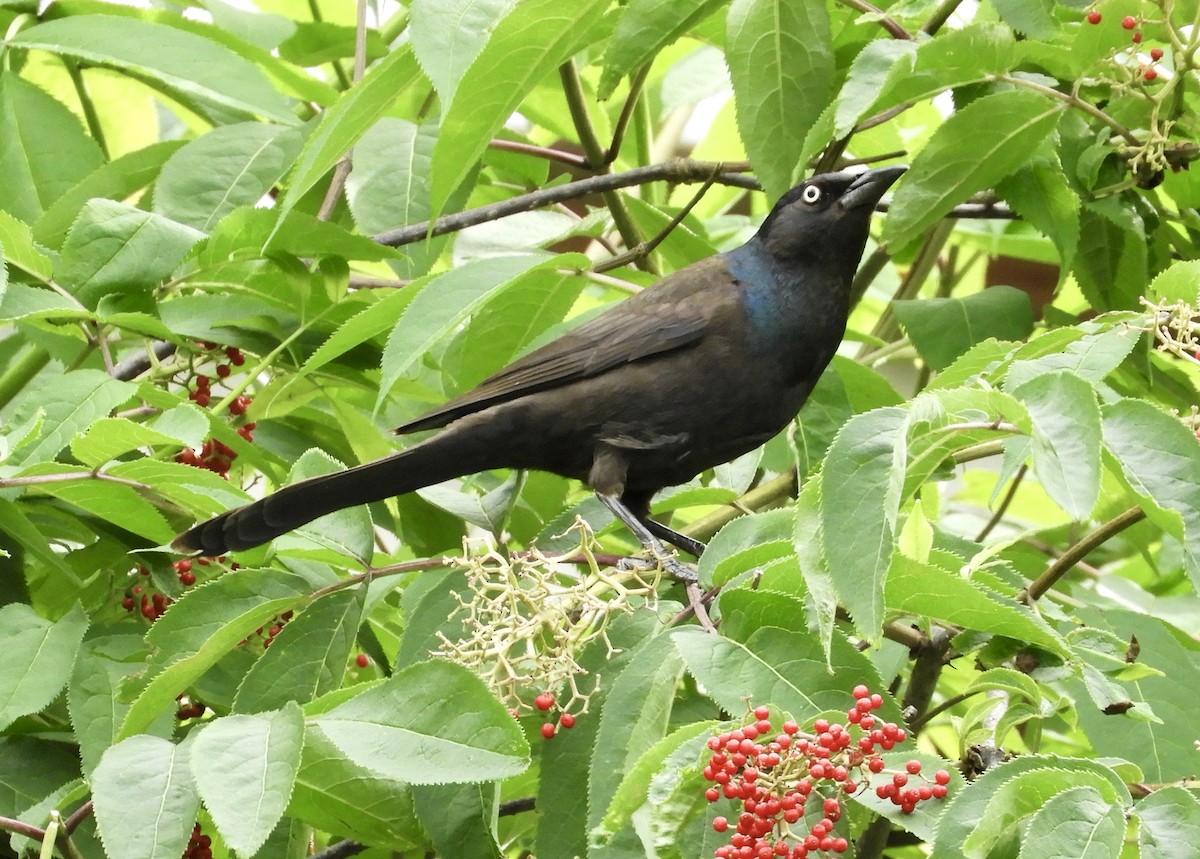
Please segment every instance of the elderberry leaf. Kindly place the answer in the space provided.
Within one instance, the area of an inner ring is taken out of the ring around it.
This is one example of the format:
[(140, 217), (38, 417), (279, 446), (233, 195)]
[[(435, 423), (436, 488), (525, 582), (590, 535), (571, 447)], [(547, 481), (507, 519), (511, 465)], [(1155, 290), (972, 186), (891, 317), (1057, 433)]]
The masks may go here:
[(414, 784), (437, 784), (486, 781), (518, 775), (529, 765), (529, 748), (519, 725), (476, 676), (466, 669), (440, 659), (410, 666), (313, 720), (312, 726), (330, 740), (348, 760), (381, 776)]
[(252, 856), (258, 851), (283, 815), (291, 796), (299, 764), (305, 729), (303, 713), (293, 701), (277, 711), (255, 715), (231, 715), (215, 719), (206, 724), (193, 741), (190, 756), (191, 770), (201, 797), (226, 843), (241, 855)]
[(52, 622), (40, 617), (26, 604), (12, 603), (0, 609), (0, 652), (4, 652), (4, 660), (0, 664), (0, 729), (6, 728), (19, 717), (40, 711), (52, 702), (67, 682), (81, 641), (88, 627), (88, 619), (78, 602), (58, 621)]
[(1189, 859), (1200, 842), (1200, 802), (1193, 793), (1181, 787), (1172, 785), (1158, 789), (1136, 804), (1135, 813), (1139, 821), (1138, 844), (1141, 859)]
[(1085, 785), (1067, 789), (1048, 799), (1032, 817), (1022, 839), (1021, 859), (1106, 859), (1120, 854), (1126, 826), (1122, 808), (1109, 803), (1094, 787)]

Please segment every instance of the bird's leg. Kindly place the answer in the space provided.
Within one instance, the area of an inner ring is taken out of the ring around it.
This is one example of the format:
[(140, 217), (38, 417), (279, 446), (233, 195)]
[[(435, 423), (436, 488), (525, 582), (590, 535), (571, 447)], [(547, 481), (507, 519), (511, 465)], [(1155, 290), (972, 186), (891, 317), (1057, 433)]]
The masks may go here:
[(596, 496), (629, 530), (644, 548), (668, 575), (684, 584), (690, 607), (695, 614), (700, 625), (708, 631), (716, 631), (703, 604), (703, 596), (698, 583), (698, 578), (695, 570), (675, 558), (644, 522), (635, 515), (618, 496), (597, 492)]
[(647, 517), (641, 520), (651, 534), (685, 552), (698, 558), (704, 552), (707, 547), (705, 543), (675, 530), (666, 525)]

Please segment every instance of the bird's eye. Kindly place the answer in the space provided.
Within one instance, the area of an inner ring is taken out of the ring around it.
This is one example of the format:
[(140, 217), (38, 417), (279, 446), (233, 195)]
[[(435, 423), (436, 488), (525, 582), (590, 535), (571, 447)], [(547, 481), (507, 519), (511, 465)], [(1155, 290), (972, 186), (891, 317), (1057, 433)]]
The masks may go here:
[(815, 204), (821, 199), (822, 195), (820, 188), (814, 185), (809, 185), (804, 188), (801, 194), (801, 199), (808, 204)]

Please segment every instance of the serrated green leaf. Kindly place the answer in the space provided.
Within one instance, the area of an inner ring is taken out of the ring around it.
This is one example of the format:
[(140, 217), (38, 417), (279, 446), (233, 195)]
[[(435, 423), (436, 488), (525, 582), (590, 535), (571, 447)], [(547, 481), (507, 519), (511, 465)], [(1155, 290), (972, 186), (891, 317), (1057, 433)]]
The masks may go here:
[(414, 785), (412, 792), (418, 819), (433, 845), (433, 851), (443, 855), (453, 855), (462, 859), (504, 859), (496, 839), (494, 816), (500, 786), (494, 782), (477, 783), (425, 785)]
[(1010, 364), (1004, 379), (1004, 388), (1009, 391), (1042, 373), (1066, 370), (1093, 384), (1101, 382), (1124, 361), (1138, 345), (1140, 332), (1127, 326), (1117, 319), (1112, 326), (1089, 332), (1059, 348), (1039, 357), (1019, 358)]
[(365, 591), (360, 589), (338, 591), (316, 600), (287, 623), (265, 653), (258, 659), (239, 685), (233, 706), (234, 712), (255, 713), (280, 708), (290, 701), (307, 703), (341, 685), (360, 623)]
[(271, 85), (261, 70), (223, 45), (189, 32), (161, 24), (114, 15), (88, 14), (49, 20), (21, 32), (9, 44), (39, 49), (79, 60), (128, 72), (162, 89), (168, 94), (224, 111), (229, 111), (249, 117), (265, 117), (289, 123), (297, 122), (288, 102)]
[(1067, 181), (1056, 154), (1049, 154), (1037, 158), (997, 184), (997, 191), (1023, 219), (1034, 225), (1038, 230), (1053, 241), (1058, 252), (1061, 270), (1064, 274), (1071, 269), (1080, 238), (1080, 200)]
[(1033, 817), (1024, 835), (1020, 859), (1106, 859), (1120, 854), (1125, 832), (1125, 820), (1121, 808), (1111, 804), (1093, 787), (1082, 786), (1066, 790), (1050, 798)]
[[(941, 218), (955, 205), (974, 193), (991, 187), (1029, 160), (1053, 130), (1063, 110), (1062, 105), (1039, 94), (1024, 90), (1009, 90), (981, 97), (953, 114), (936, 131), (918, 155), (896, 191), (885, 225), (883, 240), (895, 246), (903, 245)], [(975, 131), (984, 125), (990, 130), (983, 139)]]
[(856, 416), (846, 423), (830, 447), (822, 471), (820, 507), (824, 553), (841, 603), (852, 615), (857, 631), (870, 640), (876, 640), (882, 627), (884, 583), (893, 552), (893, 531), (900, 504), (899, 485), (902, 481), (906, 452), (903, 433), (908, 414), (899, 407), (886, 407)]
[(141, 447), (164, 446), (179, 446), (183, 441), (176, 437), (167, 435), (146, 425), (136, 423), (125, 418), (101, 418), (90, 425), (84, 433), (76, 437), (71, 443), (71, 452), (83, 464), (93, 467), (101, 466), (123, 454)]
[(1182, 302), (1194, 306), (1200, 303), (1200, 260), (1186, 260), (1176, 262), (1155, 277), (1149, 286), (1156, 298), (1165, 303)]
[(515, 4), (516, 0), (415, 0), (411, 5), (409, 30), (414, 53), (445, 106), (452, 103), (459, 81), (486, 44), (496, 26)]
[(224, 216), (238, 207), (254, 205), (275, 186), (293, 162), (303, 140), (302, 131), (295, 126), (248, 122), (217, 127), (186, 144), (167, 160), (155, 185), (152, 211), (206, 233)]
[(1179, 786), (1166, 786), (1154, 791), (1135, 805), (1135, 813), (1139, 821), (1138, 844), (1141, 859), (1187, 859), (1197, 843), (1200, 843), (1200, 802), (1193, 793)]
[(1136, 309), (1148, 282), (1147, 228), (1134, 207), (1121, 205), (1117, 198), (1084, 202), (1081, 211), (1081, 238), (1073, 269), (1081, 289), (1091, 306), (1099, 311)]
[(92, 795), (97, 822), (107, 855), (133, 859), (178, 859), (188, 844), (200, 802), (189, 770), (187, 748), (156, 737), (140, 735), (128, 738), (105, 752), (91, 777)]
[(892, 302), (892, 307), (899, 321), (925, 361), (935, 370), (944, 370), (973, 346), (988, 339), (1019, 340), (1026, 338), (1033, 330), (1033, 315), (1027, 293), (1008, 286), (995, 286), (962, 298), (934, 298), (919, 300), (897, 300)]
[(1151, 520), (1183, 542), (1184, 566), (1195, 587), (1200, 588), (1200, 491), (1200, 445), (1192, 432), (1181, 423), (1149, 403), (1140, 400), (1124, 399), (1103, 409), (1103, 438), (1105, 446), (1119, 461), (1124, 476), (1141, 500), (1143, 508)]
[[(48, 281), (53, 271), (53, 262), (36, 247), (30, 227), (5, 211), (0, 210), (0, 249), (3, 253), (4, 262), (21, 269), (44, 283)], [(3, 301), (3, 291), (7, 284), (7, 271), (3, 272), (4, 281), (0, 286), (0, 301)]]
[(667, 733), (672, 703), (684, 665), (669, 637), (659, 635), (648, 640), (634, 652), (624, 670), (612, 680), (600, 717), (588, 778), (588, 821), (590, 829), (616, 825), (615, 818), (633, 812), (631, 807), (618, 808), (617, 798), (625, 789), (627, 800), (636, 798), (636, 792), (626, 786), (626, 782), (642, 757), (656, 747)]
[(896, 77), (903, 71), (912, 73), (916, 60), (918, 46), (914, 40), (897, 40), (879, 39), (868, 42), (855, 58), (835, 102), (832, 134), (836, 139), (846, 136), (878, 100), (886, 82)]
[(451, 102), (445, 110), (433, 154), (431, 172), (431, 210), (436, 215), (443, 211), (450, 197), (469, 175), (488, 143), (534, 86), (591, 40), (608, 4), (607, 0), (578, 0), (567, 5), (556, 0), (527, 0), (511, 9), (496, 26), (489, 40), (462, 77)]
[(793, 183), (793, 176), (803, 167), (797, 162), (805, 140), (796, 130), (810, 127), (832, 99), (835, 67), (828, 9), (824, 3), (788, 0), (734, 0), (726, 17), (726, 57), (735, 93), (739, 132), (762, 185), (771, 199), (778, 199)]
[(145, 729), (161, 712), (171, 707), (180, 690), (187, 688), (257, 628), (284, 611), (300, 608), (313, 586), (305, 577), (281, 570), (243, 569), (191, 589), (168, 609), (153, 625), (145, 637), (152, 654), (136, 697), (122, 724), (119, 736), (128, 737)]
[(112, 293), (125, 293), (132, 290), (147, 292), (172, 273), (204, 234), (190, 227), (117, 201), (95, 199), (86, 203), (66, 237), (56, 275), (58, 281), (88, 307), (95, 308), (102, 297)]
[(971, 681), (963, 694), (969, 694), (983, 690), (993, 690), (1004, 691), (1010, 695), (1025, 699), (1033, 703), (1041, 702), (1042, 695), (1037, 683), (1026, 674), (1009, 668), (993, 668), (985, 671)]
[(765, 564), (792, 552), (791, 537), (795, 514), (787, 510), (776, 510), (735, 519), (715, 535), (700, 558), (697, 573), (706, 585), (726, 583), (732, 578), (756, 566)]
[[(156, 545), (164, 545), (175, 534), (164, 516), (133, 487), (97, 477), (91, 469), (43, 462), (22, 470), (18, 476), (29, 478), (48, 477), (45, 482), (39, 483), (33, 491), (58, 498), (76, 506), (103, 521), (107, 521), (140, 535)], [(75, 479), (62, 479), (69, 475)]]
[(1040, 482), (1052, 499), (1076, 519), (1086, 519), (1099, 497), (1101, 420), (1095, 390), (1083, 379), (1066, 370), (1037, 375), (1013, 390), (1013, 394), (1027, 409), (1033, 424), (1032, 449), (1034, 468)]
[(313, 725), (351, 761), (383, 776), (415, 784), (434, 784), (487, 781), (517, 775), (529, 765), (529, 748), (519, 727), (507, 711), (474, 675), (460, 666), (438, 660), (412, 665), (345, 703), (315, 718)]
[(0, 137), (6, 142), (0, 154), (0, 208), (19, 220), (31, 225), (63, 194), (104, 162), (104, 156), (96, 142), (84, 132), (78, 118), (54, 98), (16, 74), (5, 74), (0, 80)]
[(964, 579), (938, 567), (896, 554), (887, 578), (886, 605), (892, 611), (931, 617), (968, 628), (987, 632), (1043, 647), (1066, 658), (1070, 657), (1069, 649), (1059, 636), (1038, 616), (1020, 604), (993, 593), (968, 579)]
[(1035, 39), (1048, 40), (1058, 34), (1060, 27), (1053, 14), (1055, 4), (1049, 0), (996, 0), (995, 5), (1001, 19), (1015, 31)]
[(12, 603), (0, 609), (0, 647), (7, 657), (0, 664), (0, 729), (6, 728), (19, 717), (37, 712), (51, 703), (68, 681), (77, 650), (88, 626), (88, 619), (81, 606), (77, 603), (68, 614), (53, 623), (41, 618), (28, 606), (21, 603)]
[(601, 76), (597, 94), (601, 100), (609, 98), (622, 79), (652, 60), (656, 54), (689, 30), (699, 21), (713, 13), (722, 4), (719, 0), (632, 0), (625, 7), (604, 56), (604, 70)]
[(230, 715), (209, 721), (192, 741), (189, 761), (197, 789), (225, 842), (242, 856), (252, 856), (259, 850), (283, 815), (291, 796), (300, 761), (305, 731), (304, 716), (294, 701), (277, 711), (255, 715)]
[(277, 208), (278, 221), (280, 225), (300, 200), (325, 174), (329, 172), (362, 135), (386, 114), (398, 95), (419, 80), (420, 72), (409, 46), (400, 46), (391, 52), (386, 58), (370, 68), (364, 78), (342, 94), (335, 103), (322, 113), (319, 122), (309, 135), (289, 177), (287, 191)]

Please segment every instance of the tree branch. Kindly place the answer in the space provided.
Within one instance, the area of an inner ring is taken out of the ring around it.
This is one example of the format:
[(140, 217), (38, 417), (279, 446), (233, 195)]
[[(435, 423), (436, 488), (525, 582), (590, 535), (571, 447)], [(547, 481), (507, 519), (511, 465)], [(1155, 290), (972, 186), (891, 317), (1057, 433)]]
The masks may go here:
[(1135, 506), (1128, 509), (1111, 520), (1101, 525), (1073, 545), (1061, 556), (1017, 598), (1029, 604), (1037, 600), (1059, 581), (1062, 577), (1096, 548), (1120, 532), (1144, 519), (1147, 514), (1139, 507)]

